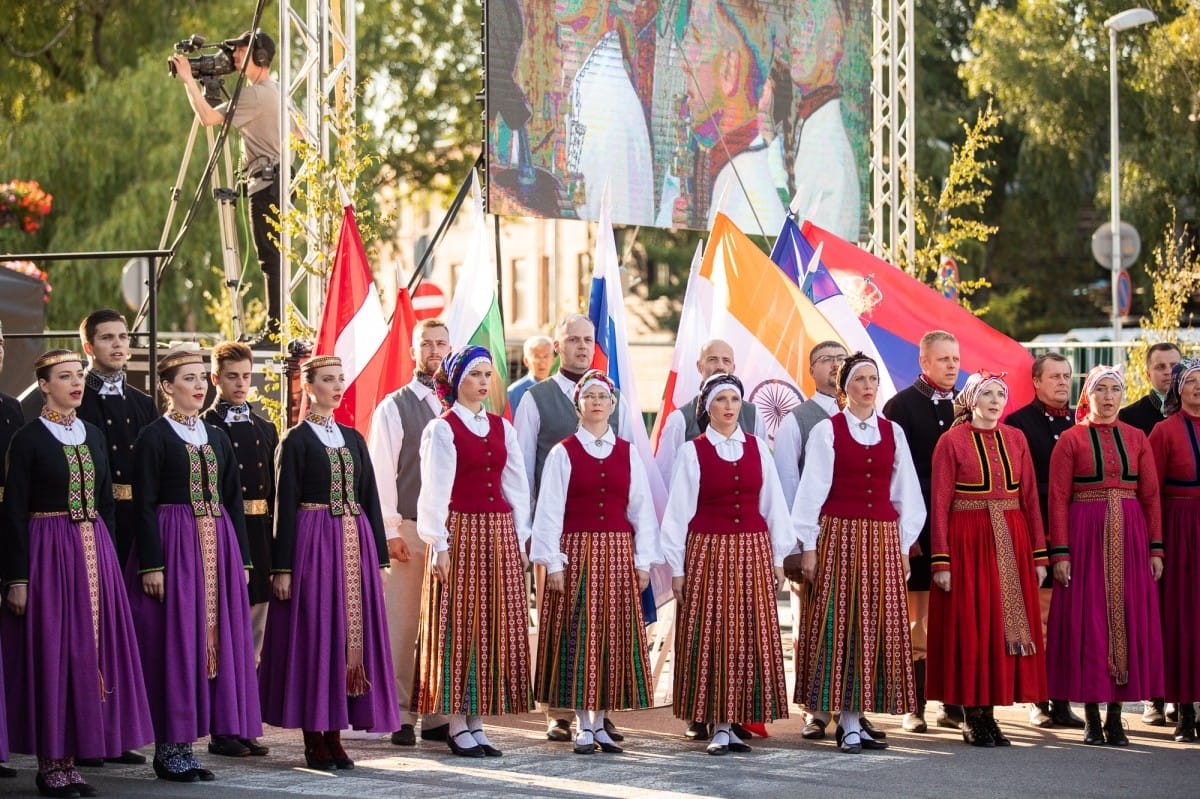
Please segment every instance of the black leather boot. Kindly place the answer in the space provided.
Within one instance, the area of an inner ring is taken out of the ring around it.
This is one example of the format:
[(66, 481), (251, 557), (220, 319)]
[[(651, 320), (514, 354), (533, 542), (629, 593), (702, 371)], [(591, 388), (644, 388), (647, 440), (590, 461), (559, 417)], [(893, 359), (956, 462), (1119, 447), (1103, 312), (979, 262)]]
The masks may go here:
[(1069, 702), (1064, 699), (1052, 699), (1050, 702), (1050, 717), (1054, 726), (1065, 728), (1082, 729), (1085, 721), (1073, 713)]
[(998, 725), (994, 717), (994, 706), (984, 706), (982, 709), (983, 722), (995, 745), (999, 747), (1011, 746), (1011, 740), (1006, 737)]
[(1114, 746), (1129, 746), (1129, 740), (1123, 728), (1121, 703), (1108, 703), (1104, 731), (1107, 743)]
[(990, 748), (996, 745), (985, 717), (980, 707), (965, 708), (964, 721), (961, 732), (964, 742), (972, 746)]
[(1101, 745), (1105, 743), (1103, 729), (1098, 703), (1086, 703), (1084, 707), (1085, 711), (1084, 743), (1088, 745)]
[(1194, 703), (1189, 702), (1185, 703), (1178, 703), (1178, 710), (1179, 718), (1173, 734), (1174, 739), (1178, 742), (1191, 743), (1197, 741), (1196, 728), (1196, 712)]
[(906, 714), (903, 718), (902, 727), (906, 732), (923, 733), (927, 731), (928, 727), (924, 716), (926, 707), (925, 691), (926, 673), (926, 661), (922, 659), (913, 662), (915, 687), (917, 706), (914, 712)]

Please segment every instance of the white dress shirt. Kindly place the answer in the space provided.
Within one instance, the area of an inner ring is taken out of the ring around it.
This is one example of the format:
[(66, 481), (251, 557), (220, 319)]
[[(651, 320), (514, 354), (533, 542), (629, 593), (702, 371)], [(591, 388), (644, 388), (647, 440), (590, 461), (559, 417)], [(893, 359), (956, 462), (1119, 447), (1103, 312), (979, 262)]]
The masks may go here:
[[(447, 420), (438, 417), (426, 427), (421, 436), (420, 455), (422, 486), (418, 499), (417, 532), (422, 541), (432, 546), (435, 552), (447, 551), (449, 535), (446, 524), (448, 518), (450, 497), (457, 470), (457, 452), (452, 428)], [(518, 540), (522, 553), (531, 536), (529, 487), (523, 470), (515, 431), (507, 420), (502, 419), (507, 457), (501, 477), (502, 495), (511, 506)], [(486, 410), (475, 413), (456, 402), (451, 410), (464, 422), (468, 430), (482, 438), (487, 436), (490, 426)]]
[(86, 440), (86, 430), (84, 421), (77, 418), (72, 424), (70, 429), (59, 423), (51, 421), (43, 417), (38, 417), (42, 424), (49, 430), (56, 440), (65, 445), (76, 446), (83, 444)]
[[(655, 457), (655, 463), (661, 474), (665, 485), (670, 485), (674, 463), (680, 448), (685, 441), (687, 423), (682, 410), (677, 408), (669, 415), (660, 432), (658, 448)], [(761, 439), (766, 440), (767, 435), (762, 414), (756, 412), (754, 435)]]
[[(665, 561), (671, 567), (673, 577), (683, 576), (687, 534), (690, 523), (696, 512), (699, 497), (700, 467), (694, 441), (683, 444), (679, 451), (671, 480), (667, 505), (661, 527), (661, 544)], [(773, 566), (782, 566), (783, 558), (794, 549), (796, 541), (776, 472), (765, 440), (756, 437), (761, 465), (763, 483), (760, 491), (758, 507), (767, 524), (772, 544)], [(706, 434), (721, 459), (728, 462), (741, 460), (745, 447), (746, 435), (737, 427), (731, 436), (725, 437), (709, 427)]]
[[(523, 456), (528, 486), (532, 492), (536, 465), (537, 441), (541, 420), (537, 404), (527, 392), (519, 406), (513, 422), (518, 442), (518, 450)], [(628, 404), (623, 395), (619, 395), (618, 407), (616, 411), (618, 418), (618, 426), (621, 438), (630, 440), (634, 422)], [(557, 372), (548, 379), (554, 383), (572, 404), (576, 383)], [(636, 423), (643, 424), (640, 416)]]
[(189, 429), (187, 426), (176, 421), (168, 414), (164, 417), (176, 434), (186, 443), (196, 446), (202, 446), (208, 443), (208, 435), (206, 426), (202, 420), (198, 418), (194, 427)]
[[(800, 479), (799, 455), (806, 442), (803, 441), (799, 423), (794, 414), (789, 412), (777, 428), (775, 434), (773, 456), (786, 502), (789, 508), (793, 505)], [(817, 392), (810, 399), (823, 409), (829, 417), (838, 412), (837, 399), (830, 395)]]
[[(396, 482), (396, 472), (405, 432), (399, 411), (393, 397), (389, 394), (374, 411), (368, 441), (368, 450), (375, 473), (386, 538), (391, 539), (400, 538), (400, 527), (403, 517), (397, 510), (398, 502)], [(444, 411), (434, 391), (421, 383), (414, 377), (406, 386), (433, 411), (435, 418)]]
[[(841, 411), (846, 417), (851, 435), (858, 444), (873, 446), (881, 441), (880, 424), (890, 424), (894, 435), (895, 448), (890, 485), (890, 500), (898, 513), (901, 551), (906, 554), (918, 537), (926, 517), (926, 511), (918, 479), (904, 432), (900, 426), (885, 419), (876, 410), (867, 420), (860, 420), (847, 409)], [(822, 421), (813, 428), (805, 450), (805, 468), (800, 480), (791, 514), (796, 533), (805, 551), (815, 550), (820, 530), (820, 514), (831, 488), (835, 458), (833, 421)]]
[(329, 427), (305, 419), (305, 424), (309, 425), (324, 446), (330, 448), (339, 448), (345, 446), (345, 440), (340, 428), (335, 422), (331, 422)]
[[(570, 455), (562, 444), (557, 444), (548, 454), (544, 467), (533, 528), (530, 560), (546, 567), (548, 573), (558, 573), (568, 560), (560, 547), (566, 502), (572, 471)], [(634, 529), (634, 564), (636, 569), (647, 571), (652, 565), (663, 562), (658, 542), (659, 534), (658, 524), (645, 470), (634, 447), (629, 446), (630, 480), (626, 517)], [(586, 454), (598, 460), (609, 457), (615, 447), (616, 437), (609, 427), (600, 439), (581, 428), (574, 436), (583, 446)]]

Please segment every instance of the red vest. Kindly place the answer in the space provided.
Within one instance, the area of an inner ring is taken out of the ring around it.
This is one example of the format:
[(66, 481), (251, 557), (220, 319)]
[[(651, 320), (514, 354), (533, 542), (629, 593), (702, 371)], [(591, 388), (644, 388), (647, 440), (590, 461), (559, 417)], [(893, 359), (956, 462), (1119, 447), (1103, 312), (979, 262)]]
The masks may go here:
[(587, 454), (582, 443), (573, 435), (562, 441), (570, 459), (571, 471), (563, 516), (563, 532), (633, 532), (633, 528), (627, 518), (627, 506), (631, 480), (629, 442), (619, 438), (609, 456), (599, 460)]
[(767, 530), (767, 525), (759, 510), (759, 500), (763, 482), (762, 466), (757, 441), (753, 436), (746, 436), (743, 455), (739, 461), (727, 462), (718, 455), (714, 446), (704, 434), (694, 440), (700, 471), (700, 483), (696, 512), (689, 525), (689, 532), (728, 534)]
[(488, 412), (489, 432), (484, 438), (473, 433), (453, 410), (447, 410), (442, 416), (452, 429), (457, 457), (457, 466), (450, 497), (449, 510), (463, 513), (511, 512), (511, 506), (503, 496), (501, 480), (507, 457), (503, 424), (499, 417)]
[(846, 417), (840, 412), (831, 417), (834, 432), (833, 445), (836, 454), (831, 488), (821, 511), (822, 515), (853, 519), (869, 519), (883, 521), (897, 521), (898, 514), (890, 499), (891, 479), (895, 453), (895, 439), (891, 422), (879, 419), (880, 443), (870, 446), (861, 445), (852, 437)]

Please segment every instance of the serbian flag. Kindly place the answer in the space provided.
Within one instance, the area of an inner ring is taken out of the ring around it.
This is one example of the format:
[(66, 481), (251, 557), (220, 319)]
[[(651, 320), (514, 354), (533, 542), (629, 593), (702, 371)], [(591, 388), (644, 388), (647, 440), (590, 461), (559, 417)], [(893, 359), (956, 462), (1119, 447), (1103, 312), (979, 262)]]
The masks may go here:
[(507, 354), (503, 325), (497, 292), (497, 275), (492, 256), (491, 238), (488, 232), (476, 175), (473, 169), (471, 174), (474, 221), (465, 259), (459, 271), (456, 288), (448, 309), (447, 320), (451, 344), (456, 349), (468, 345), (483, 346), (491, 352), (493, 360), (493, 377), (487, 403), (488, 410), (495, 414), (507, 417)]
[[(624, 298), (607, 188), (601, 202), (593, 275), (589, 299), (588, 316), (595, 326), (596, 347), (591, 368), (604, 370), (613, 381), (634, 420), (633, 430), (620, 432), (629, 440), (644, 466), (657, 515), (661, 521), (666, 504), (666, 488), (655, 465), (648, 435), (642, 418), (633, 369), (624, 310)], [(643, 609), (647, 625), (656, 619), (656, 607), (672, 599), (670, 570), (664, 567), (651, 569), (651, 584), (643, 594)]]
[(879, 365), (879, 388), (876, 405), (880, 408), (897, 392), (887, 365), (864, 326), (822, 261), (823, 246), (815, 247), (803, 236), (795, 222), (789, 217), (785, 222), (770, 257), (789, 278), (797, 283), (819, 311), (836, 330), (851, 352), (860, 351), (873, 358)]
[(346, 383), (343, 399), (334, 416), (338, 422), (353, 427), (366, 437), (377, 401), (377, 392), (382, 385), (400, 385), (385, 370), (387, 354), (383, 345), (388, 335), (388, 326), (369, 266), (352, 205), (346, 204), (314, 353), (335, 355), (341, 359)]
[[(806, 360), (813, 345), (825, 340), (844, 340), (797, 285), (723, 214), (717, 214), (699, 271), (695, 277), (698, 307), (712, 309), (706, 339), (723, 339), (733, 347), (738, 375), (746, 388), (746, 399), (756, 405), (770, 440), (784, 416), (816, 390)], [(680, 394), (678, 381), (675, 394)]]
[(982, 368), (1010, 374), (1008, 407), (1021, 408), (1035, 397), (1029, 377), (1033, 356), (1018, 342), (994, 329), (966, 309), (892, 265), (824, 230), (806, 221), (801, 230), (802, 236), (811, 246), (822, 246), (822, 262), (857, 315), (886, 363), (897, 386), (908, 387), (919, 375), (919, 341), (931, 329), (943, 329), (953, 334), (959, 341), (961, 357), (960, 388), (970, 374)]
[[(698, 242), (689, 271), (670, 369), (664, 390), (663, 402), (655, 421), (651, 436), (653, 450), (657, 453), (662, 428), (668, 416), (677, 408), (696, 397), (699, 391), (699, 374), (694, 365), (699, 356), (700, 349), (708, 339), (707, 332), (711, 322), (712, 310), (710, 305), (704, 305), (700, 296), (702, 292), (698, 276), (704, 253), (703, 242)], [(711, 302), (711, 290), (705, 293), (707, 301)]]

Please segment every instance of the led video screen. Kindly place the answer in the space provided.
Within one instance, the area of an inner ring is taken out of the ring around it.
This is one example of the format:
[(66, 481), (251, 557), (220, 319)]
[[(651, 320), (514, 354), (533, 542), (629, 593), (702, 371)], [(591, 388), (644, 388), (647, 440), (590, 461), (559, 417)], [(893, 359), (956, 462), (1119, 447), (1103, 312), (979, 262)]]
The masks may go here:
[(614, 223), (704, 229), (721, 210), (747, 234), (777, 235), (789, 205), (799, 216), (852, 241), (858, 241), (865, 210), (870, 104), (871, 0), (487, 0), (485, 40), (486, 141), (489, 212), (504, 215), (596, 220), (605, 190), (609, 193)]

